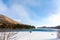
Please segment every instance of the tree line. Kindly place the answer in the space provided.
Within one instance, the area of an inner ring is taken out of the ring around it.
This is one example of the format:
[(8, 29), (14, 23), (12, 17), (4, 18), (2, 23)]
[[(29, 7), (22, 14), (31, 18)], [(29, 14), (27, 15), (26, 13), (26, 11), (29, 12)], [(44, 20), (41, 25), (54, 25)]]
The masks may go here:
[(12, 29), (35, 29), (35, 26), (23, 24), (13, 24), (9, 23), (9, 24), (2, 23), (2, 25), (0, 25), (0, 29), (1, 28), (5, 29), (3, 28)]

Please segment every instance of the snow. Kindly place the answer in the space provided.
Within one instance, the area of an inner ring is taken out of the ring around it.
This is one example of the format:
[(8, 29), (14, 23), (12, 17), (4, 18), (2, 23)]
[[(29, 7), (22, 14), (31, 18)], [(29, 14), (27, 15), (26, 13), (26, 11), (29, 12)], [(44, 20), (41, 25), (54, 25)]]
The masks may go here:
[[(13, 35), (13, 36), (11, 36), (8, 38), (9, 40), (50, 40), (50, 39), (54, 39), (57, 38), (57, 32), (41, 32), (41, 31), (34, 31), (31, 33), (27, 31), (20, 31), (20, 32), (16, 32), (17, 34), (14, 35), (12, 33), (10, 35)], [(15, 33), (13, 32), (13, 33)], [(1, 34), (1, 33), (0, 33)], [(1, 36), (1, 35), (0, 35)], [(1, 38), (1, 37), (0, 38)]]
[(19, 32), (17, 35), (17, 40), (45, 40), (54, 39), (58, 36), (57, 35), (56, 36), (57, 32), (31, 32), (33, 33), (27, 32)]

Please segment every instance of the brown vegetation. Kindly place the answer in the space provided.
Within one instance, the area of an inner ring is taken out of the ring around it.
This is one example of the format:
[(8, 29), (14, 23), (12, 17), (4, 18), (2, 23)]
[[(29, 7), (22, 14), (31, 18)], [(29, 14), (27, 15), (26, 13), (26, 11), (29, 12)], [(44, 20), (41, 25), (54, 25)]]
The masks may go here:
[(13, 29), (27, 29), (36, 28), (34, 26), (22, 24), (16, 21), (12, 20), (12, 19), (0, 14), (0, 28), (4, 28)]

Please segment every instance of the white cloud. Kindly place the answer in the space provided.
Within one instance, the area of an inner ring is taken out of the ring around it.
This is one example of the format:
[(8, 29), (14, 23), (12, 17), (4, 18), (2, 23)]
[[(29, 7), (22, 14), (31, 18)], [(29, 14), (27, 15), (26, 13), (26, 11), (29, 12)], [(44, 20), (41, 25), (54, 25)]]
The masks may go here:
[(1, 1), (3, 0), (0, 0), (0, 13), (3, 14), (1, 13), (7, 12), (7, 11), (8, 7), (7, 9), (6, 5), (3, 5), (5, 4)]
[(10, 5), (15, 4), (20, 4), (21, 6), (21, 4), (25, 6), (28, 6), (26, 5), (31, 6), (41, 6), (42, 2), (41, 4), (40, 0), (9, 0), (9, 3)]
[(46, 25), (49, 26), (55, 26), (60, 25), (60, 14), (56, 13), (57, 14), (53, 14), (46, 19), (45, 22), (46, 20)]
[(42, 26), (42, 25), (50, 27), (51, 26), (55, 26), (60, 25), (60, 0), (54, 0), (54, 4), (56, 4), (57, 8), (54, 13), (49, 14), (49, 16), (45, 18), (44, 18), (42, 22), (44, 22), (40, 25)]
[(41, 4), (42, 3), (38, 0), (26, 0), (27, 3), (32, 6), (40, 6)]
[(28, 23), (28, 24), (32, 23), (32, 21), (29, 16), (29, 14), (26, 10), (25, 7), (24, 7), (21, 5), (15, 4), (11, 6), (11, 10), (15, 12), (15, 14), (16, 12), (18, 17), (19, 15), (20, 20), (24, 23)]

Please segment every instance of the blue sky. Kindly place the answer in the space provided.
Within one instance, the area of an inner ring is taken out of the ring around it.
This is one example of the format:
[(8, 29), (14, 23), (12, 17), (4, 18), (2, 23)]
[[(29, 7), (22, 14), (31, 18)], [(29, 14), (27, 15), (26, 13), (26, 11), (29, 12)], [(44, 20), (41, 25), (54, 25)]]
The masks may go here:
[(37, 27), (46, 26), (53, 26), (60, 25), (60, 0), (0, 0), (0, 14), (3, 14), (15, 20), (25, 24), (33, 25)]

